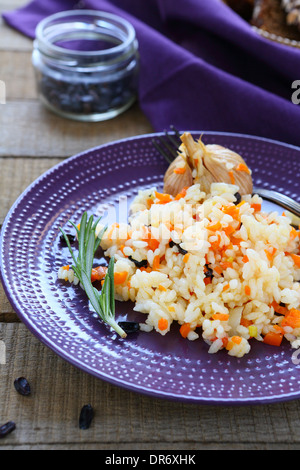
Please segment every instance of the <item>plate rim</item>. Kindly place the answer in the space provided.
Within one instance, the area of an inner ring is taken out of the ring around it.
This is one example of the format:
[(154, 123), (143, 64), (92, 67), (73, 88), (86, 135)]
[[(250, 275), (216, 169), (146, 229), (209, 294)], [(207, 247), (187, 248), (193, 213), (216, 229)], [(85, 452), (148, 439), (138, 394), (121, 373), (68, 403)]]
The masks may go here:
[[(294, 400), (300, 398), (300, 387), (299, 391), (262, 397), (231, 398), (194, 396), (150, 389), (136, 384), (127, 382), (102, 372), (100, 374), (78, 360), (74, 359), (70, 354), (57, 345), (53, 346), (53, 343), (45, 336), (24, 317), (16, 301), (15, 297), (11, 293), (4, 272), (2, 260), (3, 256), (4, 235), (7, 227), (15, 211), (22, 201), (33, 188), (54, 172), (59, 171), (60, 167), (67, 165), (72, 161), (81, 158), (90, 153), (108, 147), (141, 139), (152, 138), (165, 135), (165, 132), (154, 132), (120, 139), (89, 148), (68, 157), (47, 170), (34, 180), (17, 198), (5, 216), (0, 233), (0, 279), (5, 293), (16, 313), (19, 318), (29, 331), (42, 343), (62, 359), (83, 372), (91, 375), (96, 378), (132, 392), (142, 394), (154, 398), (162, 399), (193, 404), (202, 404), (218, 406), (243, 406), (260, 405)], [(280, 141), (276, 140), (249, 134), (225, 132), (219, 131), (191, 130), (181, 132), (190, 132), (191, 134), (225, 136), (264, 142), (292, 149), (300, 152), (300, 147)]]

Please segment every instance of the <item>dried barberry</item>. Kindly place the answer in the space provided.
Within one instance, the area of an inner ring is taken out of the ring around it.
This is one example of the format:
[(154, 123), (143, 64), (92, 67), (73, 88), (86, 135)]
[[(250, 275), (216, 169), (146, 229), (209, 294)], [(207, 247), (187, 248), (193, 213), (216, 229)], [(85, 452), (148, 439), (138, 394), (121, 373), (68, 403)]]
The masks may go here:
[(71, 84), (68, 79), (66, 81), (45, 75), (42, 76), (39, 85), (40, 91), (44, 98), (51, 106), (64, 112), (87, 115), (92, 114), (105, 113), (115, 108), (121, 108), (136, 96), (136, 74), (129, 73), (122, 74), (120, 79), (106, 82), (92, 83), (89, 79), (84, 82), (75, 81)]
[(0, 427), (0, 438), (3, 438), (9, 434), (16, 429), (16, 426), (14, 422), (12, 421), (10, 421)]
[(233, 203), (236, 205), (240, 203), (242, 198), (241, 199), (241, 194), (238, 192), (237, 191), (234, 195), (236, 199), (237, 200)]
[[(75, 235), (70, 234), (66, 234), (67, 237), (70, 244), (73, 244), (74, 243), (76, 239)], [(67, 244), (64, 236), (62, 234), (60, 237), (60, 242), (65, 246), (67, 246)]]
[(175, 246), (178, 248), (179, 253), (183, 254), (181, 255), (185, 255), (189, 252), (185, 250), (179, 245), (181, 244), (177, 243), (176, 243), (171, 240), (169, 243), (169, 247), (171, 248)]
[(186, 255), (188, 252), (188, 251), (183, 249), (180, 245), (181, 244), (177, 244), (178, 249), (179, 251), (182, 255)]
[(83, 430), (89, 429), (90, 426), (94, 416), (94, 411), (91, 405), (89, 403), (88, 405), (84, 405), (81, 410), (79, 420), (79, 428)]
[(205, 274), (205, 278), (211, 278), (211, 280), (214, 276), (213, 271), (208, 265), (209, 264), (205, 264), (205, 269), (206, 267), (204, 274)]
[(140, 268), (145, 267), (145, 269), (148, 265), (148, 261), (146, 260), (138, 261), (133, 258), (132, 257), (132, 256), (127, 257), (135, 264), (137, 268)]
[(138, 331), (140, 327), (138, 322), (128, 321), (120, 321), (122, 322), (118, 322), (118, 325), (128, 334), (134, 333)]
[(30, 395), (31, 391), (31, 389), (30, 385), (28, 381), (25, 377), (20, 377), (14, 380), (14, 386), (17, 392), (24, 396), (26, 396)]

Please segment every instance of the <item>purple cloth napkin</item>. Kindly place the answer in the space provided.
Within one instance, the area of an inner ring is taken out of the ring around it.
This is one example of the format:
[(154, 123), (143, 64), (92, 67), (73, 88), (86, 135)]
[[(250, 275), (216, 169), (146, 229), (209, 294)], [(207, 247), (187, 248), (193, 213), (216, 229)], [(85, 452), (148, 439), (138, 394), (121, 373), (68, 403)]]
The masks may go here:
[(300, 50), (269, 41), (261, 37), (242, 19), (219, 0), (80, 0), (54, 0), (50, 2), (35, 0), (23, 8), (2, 15), (8, 24), (33, 39), (36, 25), (42, 18), (59, 11), (80, 8), (97, 9), (117, 14), (129, 20), (136, 29), (141, 57), (141, 68), (139, 88), (139, 99), (141, 107), (156, 131), (169, 128), (171, 123), (181, 130), (222, 131), (250, 134), (275, 139), (300, 146), (300, 106), (293, 104), (291, 98), (293, 92), (292, 83), (300, 77)]

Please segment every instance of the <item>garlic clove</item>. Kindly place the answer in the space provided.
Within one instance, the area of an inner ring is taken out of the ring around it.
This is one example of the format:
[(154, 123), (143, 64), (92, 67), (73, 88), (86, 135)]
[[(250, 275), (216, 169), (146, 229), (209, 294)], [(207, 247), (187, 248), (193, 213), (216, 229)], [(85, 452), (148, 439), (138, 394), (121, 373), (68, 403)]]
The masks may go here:
[(164, 192), (171, 195), (175, 197), (177, 195), (186, 187), (189, 187), (193, 185), (193, 180), (192, 171), (190, 167), (182, 154), (180, 154), (170, 165), (164, 176)]
[(210, 187), (212, 182), (223, 182), (229, 184), (234, 184), (239, 187), (239, 191), (241, 195), (252, 193), (253, 187), (251, 173), (244, 160), (239, 154), (227, 148), (216, 144), (206, 145), (201, 141), (201, 137), (198, 141), (194, 140), (190, 133), (185, 132), (181, 137), (185, 157), (191, 167), (196, 169), (197, 174), (194, 179), (194, 183), (200, 183), (201, 187), (206, 193), (210, 193)]
[(227, 148), (213, 144), (206, 146), (206, 151), (204, 155), (203, 163), (205, 167), (211, 174), (216, 182), (223, 182), (229, 184), (234, 184), (239, 187), (239, 191), (241, 195), (250, 194), (252, 193), (253, 187), (251, 172), (244, 160), (239, 154)]
[(209, 194), (211, 185), (215, 180), (214, 176), (206, 169), (203, 163), (206, 150), (205, 146), (200, 139), (196, 142), (190, 133), (186, 132), (181, 136), (182, 143), (183, 143), (181, 148), (190, 167), (196, 169), (196, 174), (194, 177), (193, 185), (194, 184), (200, 183), (201, 189)]
[(187, 162), (191, 168), (196, 168), (199, 176), (202, 174), (203, 166), (202, 164), (205, 150), (205, 146), (200, 140), (197, 142), (195, 141), (190, 133), (185, 132), (181, 137), (182, 144), (183, 142), (182, 150), (185, 154)]
[(185, 132), (181, 137), (182, 144), (179, 148), (179, 153), (177, 157), (170, 165), (165, 175), (164, 182), (164, 192), (176, 196), (184, 188), (198, 183), (203, 191), (209, 194), (212, 182), (220, 182), (237, 185), (240, 195), (252, 194), (253, 186), (251, 172), (244, 160), (239, 154), (227, 148), (215, 144), (205, 145), (201, 140), (195, 141), (189, 132)]

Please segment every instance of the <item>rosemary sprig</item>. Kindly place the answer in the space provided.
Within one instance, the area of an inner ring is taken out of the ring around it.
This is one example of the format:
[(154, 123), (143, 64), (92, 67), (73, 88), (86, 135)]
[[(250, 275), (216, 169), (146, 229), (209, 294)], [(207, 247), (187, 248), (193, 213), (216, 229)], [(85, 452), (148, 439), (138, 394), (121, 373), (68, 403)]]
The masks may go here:
[(96, 228), (101, 217), (94, 222), (92, 214), (88, 220), (88, 213), (84, 212), (81, 219), (79, 228), (71, 221), (69, 221), (76, 230), (78, 241), (78, 254), (76, 258), (67, 236), (64, 231), (60, 228), (70, 252), (74, 263), (72, 267), (76, 276), (79, 280), (86, 294), (90, 301), (92, 306), (103, 321), (109, 325), (123, 338), (127, 336), (124, 330), (118, 324), (115, 319), (114, 279), (114, 260), (113, 256), (110, 260), (107, 272), (101, 292), (94, 287), (91, 281), (91, 275), (95, 253), (100, 244), (106, 228), (102, 229), (98, 236), (96, 236)]

